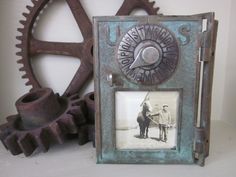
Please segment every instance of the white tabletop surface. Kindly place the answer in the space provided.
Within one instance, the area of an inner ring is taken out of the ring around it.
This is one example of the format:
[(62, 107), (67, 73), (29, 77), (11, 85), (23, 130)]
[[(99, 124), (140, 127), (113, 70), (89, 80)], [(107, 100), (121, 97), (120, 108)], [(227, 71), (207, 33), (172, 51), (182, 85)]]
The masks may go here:
[(0, 143), (0, 177), (127, 177), (159, 177), (216, 177), (236, 177), (236, 137), (235, 139), (236, 129), (235, 125), (229, 125), (223, 122), (217, 121), (212, 122), (211, 137), (211, 147), (210, 156), (207, 158), (205, 167), (200, 167), (196, 165), (96, 165), (96, 157), (95, 150), (90, 143), (83, 146), (78, 146), (76, 141), (70, 141), (63, 145), (57, 145), (53, 147), (46, 153), (38, 153), (30, 157), (24, 157), (24, 155), (12, 156)]

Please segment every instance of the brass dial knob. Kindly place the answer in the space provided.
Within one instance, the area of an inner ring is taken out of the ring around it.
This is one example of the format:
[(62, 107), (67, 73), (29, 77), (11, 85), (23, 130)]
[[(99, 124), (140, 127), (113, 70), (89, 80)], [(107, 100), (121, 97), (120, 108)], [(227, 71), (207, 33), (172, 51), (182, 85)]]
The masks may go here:
[(177, 66), (179, 58), (179, 49), (177, 40), (173, 33), (168, 29), (160, 24), (156, 25), (147, 24), (145, 25), (138, 25), (129, 30), (122, 38), (121, 42), (119, 44), (117, 54), (118, 52), (118, 61), (121, 70), (126, 77), (131, 81), (139, 84), (150, 85), (159, 84), (168, 79), (174, 72)]

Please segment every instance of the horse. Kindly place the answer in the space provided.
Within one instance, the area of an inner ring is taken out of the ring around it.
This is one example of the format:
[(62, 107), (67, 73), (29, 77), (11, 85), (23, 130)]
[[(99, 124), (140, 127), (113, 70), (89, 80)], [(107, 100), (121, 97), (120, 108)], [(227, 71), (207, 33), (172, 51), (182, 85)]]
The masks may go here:
[(151, 119), (152, 118), (148, 115), (146, 115), (142, 112), (141, 112), (138, 114), (137, 121), (139, 125), (140, 131), (140, 137), (143, 138), (148, 138), (148, 131)]

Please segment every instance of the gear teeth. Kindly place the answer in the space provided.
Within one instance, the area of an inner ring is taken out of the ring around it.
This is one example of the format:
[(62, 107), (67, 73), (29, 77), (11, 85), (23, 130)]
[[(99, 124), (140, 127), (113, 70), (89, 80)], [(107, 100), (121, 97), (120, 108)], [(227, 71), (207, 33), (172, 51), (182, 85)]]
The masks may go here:
[(79, 145), (83, 145), (87, 143), (89, 140), (88, 130), (88, 126), (86, 125), (82, 126), (81, 125), (78, 135), (78, 143)]
[(4, 139), (4, 143), (8, 150), (14, 155), (18, 155), (22, 153), (22, 151), (18, 143), (17, 142), (18, 137), (17, 136), (16, 134), (12, 134), (8, 136), (7, 136), (5, 140)]
[(81, 110), (79, 106), (72, 106), (74, 107), (70, 110), (69, 110), (68, 114), (72, 115), (76, 115), (81, 114)]
[(22, 13), (22, 15), (26, 18), (28, 18), (29, 14), (27, 13)]
[(64, 142), (64, 133), (63, 133), (59, 124), (55, 122), (56, 123), (51, 123), (53, 124), (49, 125), (49, 128), (51, 133), (52, 139), (53, 139), (60, 144), (63, 144)]
[(31, 2), (35, 5), (37, 2), (37, 0), (31, 0)]
[[(5, 131), (3, 130), (7, 127), (7, 123), (0, 125), (0, 135), (1, 135), (2, 131)], [(0, 137), (1, 137), (1, 136), (0, 136)]]
[(22, 41), (23, 40), (23, 36), (17, 36), (16, 39)]
[(90, 141), (93, 141), (93, 145), (95, 148), (95, 129), (94, 125), (88, 125), (90, 124), (81, 126), (78, 134), (78, 141), (79, 145), (83, 145)]
[[(28, 81), (24, 84), (27, 86), (31, 86), (32, 85), (31, 82), (32, 81)], [(28, 77), (27, 76), (27, 78), (28, 78)]]
[(18, 118), (20, 118), (16, 115), (12, 115), (14, 116), (9, 116), (5, 119), (7, 119), (7, 122), (11, 123), (17, 121)]
[(151, 6), (154, 6), (155, 2), (156, 1), (153, 1), (149, 2)]
[[(18, 70), (21, 71), (25, 71), (25, 69), (26, 68), (22, 67)], [(21, 77), (23, 78), (27, 78), (27, 74), (26, 74)]]
[[(10, 148), (6, 143), (5, 141), (8, 136), (12, 134), (11, 133), (14, 123), (15, 122), (17, 121), (18, 117), (17, 115), (11, 115), (13, 116), (8, 116), (6, 119), (8, 123), (6, 123), (2, 125), (0, 125), (0, 140), (1, 140), (3, 145), (4, 145), (6, 149), (9, 149)], [(14, 154), (17, 155), (17, 154), (18, 153)], [(17, 136), (16, 137), (17, 139)]]
[(24, 135), (17, 140), (19, 141), (17, 141), (22, 151), (25, 155), (26, 157), (31, 155), (36, 149), (37, 148), (34, 143), (33, 140), (32, 136), (30, 134), (26, 134)]
[(18, 65), (19, 64), (23, 64), (23, 59), (19, 59), (21, 60), (17, 60)]
[(30, 11), (32, 11), (33, 7), (28, 5), (25, 7)]
[(85, 103), (83, 102), (85, 101), (80, 100), (76, 99), (78, 100), (72, 101), (72, 106), (79, 106)]
[(22, 56), (23, 55), (22, 51), (18, 52), (15, 54), (18, 56)]
[[(63, 144), (67, 134), (78, 134), (79, 138), (79, 143), (83, 144), (93, 139), (94, 141), (94, 134), (92, 137), (91, 135), (89, 127), (85, 118), (86, 114), (87, 114), (86, 109), (86, 103), (83, 99), (78, 99), (78, 95), (76, 96), (72, 96), (68, 98), (62, 98), (64, 97), (57, 98), (63, 100), (68, 103), (67, 107), (63, 114), (56, 118), (50, 123), (46, 125), (41, 128), (38, 128), (30, 130), (23, 130), (19, 131), (17, 122), (20, 124), (20, 115), (14, 115), (7, 118), (8, 123), (4, 124), (0, 127), (0, 139), (5, 147), (14, 155), (18, 155), (19, 154), (24, 153), (25, 156), (29, 156), (33, 154), (36, 150), (41, 151), (47, 152), (50, 147), (51, 142), (54, 143)], [(27, 78), (28, 74), (24, 74), (23, 78)], [(19, 70), (28, 69), (23, 67)], [(67, 112), (71, 112), (70, 114)], [(74, 106), (71, 105), (74, 104)]]
[(69, 112), (67, 113), (73, 116), (76, 121), (77, 124), (80, 125), (86, 123), (86, 119), (83, 111), (81, 108), (81, 106), (73, 106)]
[(28, 74), (24, 74), (22, 77), (22, 79), (24, 79), (28, 78), (27, 75)]
[(17, 28), (17, 31), (23, 33), (24, 31), (24, 29), (22, 28)]
[(71, 101), (72, 100), (76, 100), (80, 98), (79, 95), (75, 94), (77, 95), (73, 95), (69, 97)]
[(18, 21), (21, 22), (19, 23), (25, 26), (26, 25), (26, 21), (22, 20)]
[(24, 73), (24, 75), (20, 77), (23, 79), (24, 79), (28, 78), (26, 73), (25, 75)]
[(158, 7), (156, 7), (155, 9), (154, 7), (154, 11), (157, 13), (158, 12), (160, 8)]
[(59, 120), (58, 123), (59, 125), (63, 125), (66, 127), (64, 127), (66, 132), (69, 133), (74, 134), (78, 132), (78, 128), (77, 128), (76, 124), (72, 115), (66, 115), (68, 116), (64, 118)]
[(9, 135), (8, 131), (6, 131), (8, 128), (8, 124), (6, 123), (7, 124), (0, 125), (0, 140), (1, 140), (3, 145), (4, 145), (7, 150), (8, 148), (4, 142), (4, 139)]
[(46, 129), (42, 129), (42, 131), (41, 131), (35, 136), (35, 140), (38, 146), (43, 152), (47, 152), (48, 151), (50, 147), (50, 143), (47, 137), (48, 137), (48, 134)]
[(22, 48), (23, 46), (21, 43), (19, 44), (14, 45), (18, 48)]

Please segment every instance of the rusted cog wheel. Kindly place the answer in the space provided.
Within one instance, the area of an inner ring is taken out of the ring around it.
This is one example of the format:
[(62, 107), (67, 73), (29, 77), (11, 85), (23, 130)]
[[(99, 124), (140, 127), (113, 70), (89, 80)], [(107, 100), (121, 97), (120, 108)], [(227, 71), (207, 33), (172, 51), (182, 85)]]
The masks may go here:
[(87, 114), (86, 103), (84, 100), (80, 99), (78, 95), (74, 95), (69, 97), (60, 97), (56, 94), (54, 94), (52, 90), (47, 88), (37, 89), (23, 96), (17, 100), (16, 105), (18, 115), (9, 116), (7, 119), (7, 123), (0, 126), (0, 139), (5, 146), (13, 155), (17, 155), (23, 153), (27, 156), (31, 155), (36, 149), (46, 152), (49, 148), (52, 143), (57, 143), (62, 144), (67, 134), (82, 134), (84, 133), (77, 129), (80, 126), (85, 126)]
[[(41, 88), (41, 86), (34, 74), (31, 64), (31, 57), (40, 54), (51, 54), (58, 55), (71, 56), (81, 59), (81, 64), (77, 72), (69, 85), (64, 93), (64, 96), (69, 96), (77, 93), (84, 85), (87, 81), (92, 75), (93, 71), (92, 60), (93, 56), (92, 55), (93, 40), (92, 31), (92, 24), (79, 0), (66, 0), (67, 3), (80, 29), (84, 39), (83, 43), (74, 43), (54, 42), (42, 41), (35, 38), (32, 34), (33, 25), (41, 11), (47, 4), (50, 0), (32, 0), (34, 6), (26, 6), (30, 13), (23, 13), (23, 15), (26, 19), (20, 22), (25, 27), (17, 29), (23, 35), (16, 37), (20, 42), (20, 44), (15, 45), (22, 50), (16, 54), (22, 58), (17, 62), (24, 65), (19, 71), (25, 71), (25, 75), (21, 77), (29, 80), (25, 85), (31, 85), (33, 89)], [(154, 2), (150, 2), (147, 0), (124, 0), (123, 4), (118, 11), (116, 15), (128, 15), (135, 9), (144, 9), (148, 14), (153, 15), (157, 14), (158, 8), (154, 8)]]
[(32, 29), (35, 21), (41, 11), (46, 5), (50, 0), (32, 0), (34, 6), (26, 6), (30, 13), (23, 13), (26, 19), (25, 21), (20, 21), (24, 26), (23, 28), (19, 28), (18, 31), (22, 33), (22, 36), (17, 37), (22, 43), (15, 45), (22, 50), (16, 54), (23, 57), (17, 62), (23, 64), (23, 67), (19, 70), (27, 73), (22, 77), (28, 79), (27, 85), (31, 85), (34, 89), (41, 88), (40, 84), (36, 78), (33, 72), (30, 58), (35, 55), (44, 53), (49, 54), (61, 55), (72, 56), (81, 59), (81, 65), (78, 70), (64, 94), (65, 96), (69, 96), (75, 94), (83, 85), (92, 74), (92, 56), (91, 52), (92, 44), (92, 25), (83, 8), (81, 4), (78, 0), (66, 0), (74, 16), (84, 38), (84, 42), (80, 43), (66, 43), (54, 42), (42, 41), (35, 39), (32, 33)]

